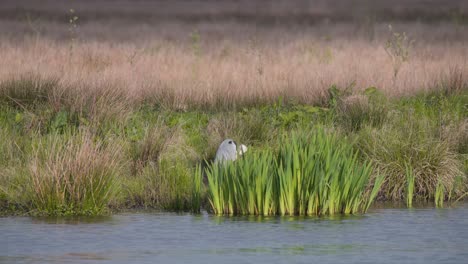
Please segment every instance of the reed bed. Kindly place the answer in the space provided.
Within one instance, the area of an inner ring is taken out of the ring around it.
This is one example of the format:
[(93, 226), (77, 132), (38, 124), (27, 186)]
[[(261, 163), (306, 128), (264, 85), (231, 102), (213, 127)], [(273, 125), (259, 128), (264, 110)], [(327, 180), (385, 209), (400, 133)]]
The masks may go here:
[(339, 213), (348, 214), (365, 212), (376, 196), (384, 179), (382, 176), (372, 177), (373, 168), (371, 163), (359, 161), (357, 153), (353, 150), (351, 145), (337, 138), (333, 133), (327, 132), (322, 128), (314, 129), (310, 134), (298, 134), (294, 133), (284, 138), (277, 153), (270, 150), (246, 155), (241, 159), (234, 162), (216, 163), (209, 166), (206, 170), (208, 182), (208, 197), (211, 209), (216, 214), (241, 215), (331, 215)]

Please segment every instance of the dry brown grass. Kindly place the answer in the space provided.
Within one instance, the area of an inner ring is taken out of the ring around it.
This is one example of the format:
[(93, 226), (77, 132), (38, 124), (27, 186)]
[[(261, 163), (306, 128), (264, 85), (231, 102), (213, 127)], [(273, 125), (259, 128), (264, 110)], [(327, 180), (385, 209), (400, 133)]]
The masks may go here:
[[(5, 34), (1, 37), (0, 52), (0, 84), (23, 75), (41, 76), (45, 79), (58, 80), (58, 88), (48, 95), (58, 107), (63, 106), (95, 116), (109, 112), (115, 115), (144, 102), (174, 109), (186, 109), (194, 107), (226, 107), (273, 102), (280, 96), (304, 103), (320, 103), (330, 85), (345, 87), (355, 83), (355, 90), (375, 86), (391, 96), (398, 96), (436, 88), (443, 89), (465, 89), (468, 77), (468, 28), (465, 22), (467, 6), (461, 1), (451, 1), (449, 5), (437, 1), (408, 3), (401, 1), (390, 6), (383, 0), (372, 4), (361, 0), (357, 6), (341, 0), (312, 2), (298, 1), (294, 4), (280, 1), (265, 5), (255, 1), (225, 2), (218, 4), (210, 2), (158, 2), (117, 0), (111, 5), (106, 1), (85, 1), (71, 4), (50, 0), (38, 4), (29, 0), (4, 2), (0, 7), (0, 13), (5, 14), (0, 27)], [(388, 23), (392, 24), (395, 32), (405, 32), (414, 43), (410, 48), (408, 61), (402, 64), (394, 80), (394, 62), (384, 49), (389, 36)], [(68, 8), (75, 8), (78, 26), (71, 35)], [(198, 31), (199, 40), (189, 36)], [(418, 23), (418, 18), (432, 23)]]
[[(303, 38), (280, 44), (266, 43), (257, 44), (253, 47), (247, 43), (237, 46), (223, 42), (198, 56), (184, 45), (162, 44), (156, 52), (149, 47), (138, 48), (135, 44), (80, 43), (74, 45), (72, 50), (66, 45), (45, 39), (15, 43), (4, 44), (0, 52), (0, 82), (6, 82), (15, 77), (32, 73), (47, 79), (58, 79), (60, 89), (54, 89), (52, 97), (67, 97), (63, 101), (79, 110), (87, 106), (91, 112), (104, 111), (101, 106), (108, 106), (109, 111), (144, 102), (166, 106), (172, 108), (186, 109), (192, 106), (241, 105), (275, 101), (280, 96), (306, 103), (313, 103), (325, 96), (325, 92), (333, 83), (343, 88), (354, 82), (357, 89), (375, 86), (392, 96), (410, 94), (455, 82), (458, 90), (466, 82), (468, 70), (468, 46), (463, 43), (445, 44), (422, 44), (414, 49), (408, 62), (404, 63), (394, 83), (392, 63), (381, 44), (368, 43), (360, 40), (336, 41), (326, 42)], [(453, 75), (453, 69), (457, 69), (458, 74)]]

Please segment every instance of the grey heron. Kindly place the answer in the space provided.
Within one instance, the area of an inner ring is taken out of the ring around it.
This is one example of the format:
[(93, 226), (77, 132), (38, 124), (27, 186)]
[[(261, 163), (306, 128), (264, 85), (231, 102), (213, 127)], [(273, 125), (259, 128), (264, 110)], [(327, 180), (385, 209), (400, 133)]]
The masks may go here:
[(236, 142), (231, 139), (227, 139), (222, 142), (218, 148), (216, 153), (215, 162), (222, 161), (232, 161), (237, 159), (238, 155), (242, 155), (247, 151), (247, 147), (246, 146), (242, 144), (238, 147)]

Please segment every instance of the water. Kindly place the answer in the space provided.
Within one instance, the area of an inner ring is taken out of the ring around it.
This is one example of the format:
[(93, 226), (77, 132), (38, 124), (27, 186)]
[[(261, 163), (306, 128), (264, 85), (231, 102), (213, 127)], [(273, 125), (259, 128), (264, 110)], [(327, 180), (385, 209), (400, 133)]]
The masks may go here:
[(217, 217), (205, 214), (199, 215), (160, 213), (132, 213), (96, 218), (76, 218), (72, 219), (13, 217), (0, 218), (0, 263), (452, 263), (468, 263), (468, 202), (454, 208), (438, 209), (375, 209), (363, 216), (337, 217), (271, 217), (267, 218), (249, 217)]

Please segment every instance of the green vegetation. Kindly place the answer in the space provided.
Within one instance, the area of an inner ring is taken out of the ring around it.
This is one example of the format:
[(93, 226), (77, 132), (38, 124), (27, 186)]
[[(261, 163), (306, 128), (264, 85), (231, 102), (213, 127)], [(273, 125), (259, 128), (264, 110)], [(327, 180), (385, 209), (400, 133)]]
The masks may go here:
[(466, 164), (463, 171), (463, 162), (466, 162), (467, 154), (465, 146), (466, 142), (467, 102), (467, 94), (463, 93), (446, 96), (435, 94), (402, 99), (396, 102), (385, 123), (378, 129), (366, 127), (357, 134), (357, 145), (367, 159), (371, 160), (386, 176), (386, 181), (382, 189), (381, 193), (386, 199), (399, 200), (406, 197), (407, 203), (411, 207), (413, 196), (419, 200), (433, 200), (438, 205), (445, 199), (450, 199), (453, 195), (457, 196), (466, 191)]
[[(440, 206), (467, 196), (468, 148), (468, 94), (465, 84), (446, 82), (439, 91), (399, 98), (387, 98), (375, 87), (360, 92), (354, 87), (343, 89), (333, 85), (319, 105), (299, 104), (279, 98), (275, 104), (255, 104), (250, 106), (217, 104), (180, 111), (166, 106), (147, 103), (140, 105), (124, 105), (116, 94), (101, 94), (98, 89), (90, 101), (83, 100), (74, 89), (61, 89), (62, 93), (56, 93), (60, 84), (56, 81), (35, 76), (14, 79), (0, 83), (0, 210), (2, 214), (77, 215), (103, 214), (127, 208), (152, 208), (198, 212), (202, 208), (221, 214), (304, 214), (364, 213), (373, 200), (405, 201), (410, 208), (415, 201), (428, 201)], [(219, 143), (228, 136), (249, 146), (249, 152), (240, 160), (223, 166), (211, 163)]]
[(208, 181), (208, 197), (212, 210), (216, 214), (295, 215), (313, 215), (342, 213), (347, 214), (366, 211), (379, 190), (384, 178), (380, 176), (376, 177), (373, 186), (366, 192), (372, 173), (372, 167), (370, 163), (364, 162), (360, 164), (357, 152), (353, 150), (352, 145), (337, 137), (335, 133), (319, 128), (313, 128), (310, 133), (295, 133), (284, 135), (279, 144), (281, 146), (277, 152), (273, 154), (271, 150), (266, 150), (259, 153), (247, 154), (240, 160), (226, 164), (214, 163), (206, 170)]

